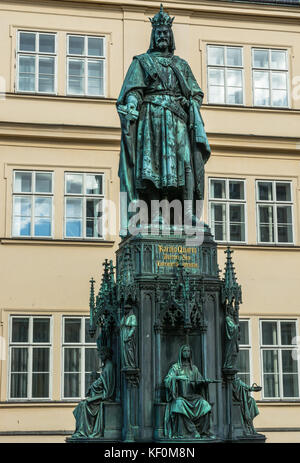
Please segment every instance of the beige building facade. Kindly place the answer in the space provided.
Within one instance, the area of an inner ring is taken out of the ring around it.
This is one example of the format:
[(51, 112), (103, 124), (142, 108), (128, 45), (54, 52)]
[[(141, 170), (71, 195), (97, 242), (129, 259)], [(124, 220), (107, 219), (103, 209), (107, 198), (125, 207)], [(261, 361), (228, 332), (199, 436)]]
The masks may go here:
[[(100, 285), (103, 260), (113, 258), (119, 242), (119, 185), (118, 172), (120, 129), (115, 104), (127, 69), (133, 56), (148, 50), (151, 28), (148, 18), (157, 11), (160, 1), (150, 1), (48, 0), (0, 0), (0, 35), (1, 41), (0, 88), (0, 289), (0, 442), (62, 442), (74, 431), (73, 409), (85, 393), (85, 386), (95, 365), (95, 344), (87, 332), (89, 281), (92, 275)], [(262, 384), (262, 391), (254, 394), (261, 412), (253, 424), (272, 442), (300, 442), (300, 365), (295, 344), (300, 333), (299, 273), (300, 247), (300, 6), (246, 2), (187, 0), (167, 2), (164, 7), (174, 19), (176, 53), (188, 61), (205, 95), (202, 114), (213, 153), (206, 167), (205, 221), (209, 223), (219, 246), (219, 266), (223, 271), (227, 244), (231, 246), (238, 280), (243, 289), (243, 303), (241, 307), (241, 374), (246, 382)]]

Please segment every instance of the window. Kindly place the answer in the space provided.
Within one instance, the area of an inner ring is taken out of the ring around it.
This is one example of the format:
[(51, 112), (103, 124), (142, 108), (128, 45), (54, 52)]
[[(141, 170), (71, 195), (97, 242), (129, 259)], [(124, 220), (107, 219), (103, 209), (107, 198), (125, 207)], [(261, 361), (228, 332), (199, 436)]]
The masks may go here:
[(211, 104), (218, 104), (243, 105), (243, 51), (242, 47), (230, 46), (208, 45), (207, 50), (208, 76), (208, 102)]
[(250, 356), (251, 356), (250, 336), (249, 331), (249, 320), (244, 320), (240, 319), (239, 321), (240, 331), (239, 350), (237, 366), (238, 371), (238, 375), (243, 382), (251, 386)]
[(253, 85), (253, 104), (256, 106), (263, 106), (288, 107), (288, 74), (287, 51), (285, 50), (259, 49), (252, 49)]
[(103, 213), (103, 174), (73, 173), (65, 173), (65, 237), (70, 238), (91, 238), (95, 239), (103, 237), (102, 225)]
[(52, 94), (56, 92), (56, 35), (52, 33), (31, 32), (19, 31), (18, 36), (17, 61), (17, 91), (22, 92), (41, 93)]
[(210, 178), (209, 181), (209, 197), (210, 225), (216, 241), (233, 242), (246, 242), (245, 231), (245, 198), (245, 180), (233, 179)]
[(12, 235), (18, 237), (52, 237), (52, 220), (53, 208), (52, 204), (53, 198), (53, 173), (49, 172), (35, 171), (14, 171), (13, 186), (13, 214)]
[(99, 370), (99, 360), (95, 341), (96, 337), (92, 339), (89, 334), (89, 318), (85, 317), (65, 317), (63, 320), (63, 398), (86, 398), (87, 389), (92, 382), (91, 374)]
[(41, 317), (25, 316), (27, 317), (12, 316), (10, 322), (10, 374), (9, 399), (41, 399), (50, 398), (50, 375), (51, 353), (51, 321), (50, 317)]
[(293, 216), (292, 203), (291, 182), (279, 181), (267, 181), (259, 180), (257, 183), (257, 206), (258, 228), (258, 242), (263, 243), (271, 243), (275, 244), (288, 243), (293, 243)]
[(71, 95), (94, 96), (104, 96), (105, 90), (104, 92), (105, 52), (105, 48), (104, 37), (98, 37), (74, 35), (69, 35), (67, 38), (67, 67), (68, 71), (67, 84), (67, 93)]
[(292, 355), (296, 346), (293, 345), (293, 339), (296, 335), (297, 331), (296, 321), (290, 320), (263, 320), (261, 323), (261, 351), (262, 363), (263, 385), (263, 398), (299, 398), (299, 367), (297, 357)]

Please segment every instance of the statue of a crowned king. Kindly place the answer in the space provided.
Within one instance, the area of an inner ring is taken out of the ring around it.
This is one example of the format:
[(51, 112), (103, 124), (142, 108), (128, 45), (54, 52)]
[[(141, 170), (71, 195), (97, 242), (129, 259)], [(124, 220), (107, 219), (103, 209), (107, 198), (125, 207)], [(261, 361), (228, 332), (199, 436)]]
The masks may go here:
[(174, 54), (175, 44), (172, 28), (173, 18), (164, 12), (161, 4), (160, 11), (150, 20), (152, 24), (152, 32), (149, 50), (145, 53), (134, 57), (126, 76), (117, 103), (117, 107), (121, 120), (122, 134), (119, 173), (122, 193), (126, 193), (129, 202), (139, 199), (145, 200), (149, 207), (150, 200), (159, 200), (166, 199), (170, 201), (176, 199), (189, 205), (185, 210), (185, 214), (192, 218), (195, 211), (195, 200), (204, 200), (204, 166), (210, 155), (210, 149), (200, 112), (203, 94), (187, 62)]

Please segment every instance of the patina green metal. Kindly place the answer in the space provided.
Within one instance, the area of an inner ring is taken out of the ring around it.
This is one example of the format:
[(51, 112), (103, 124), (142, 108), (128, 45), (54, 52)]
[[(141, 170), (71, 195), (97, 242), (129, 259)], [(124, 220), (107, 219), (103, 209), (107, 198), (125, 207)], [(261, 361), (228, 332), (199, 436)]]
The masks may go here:
[(121, 191), (127, 193), (129, 202), (142, 198), (148, 204), (155, 199), (174, 199), (195, 201), (197, 199), (204, 199), (204, 166), (210, 155), (210, 149), (199, 110), (203, 98), (203, 94), (187, 62), (174, 54), (175, 42), (171, 27), (173, 20), (162, 8), (151, 20), (153, 27), (149, 50), (145, 53), (134, 57), (126, 76), (117, 103), (117, 107), (121, 122), (122, 133), (119, 172)]
[(108, 347), (100, 347), (100, 343), (98, 343), (98, 350), (102, 364), (102, 371), (98, 378), (91, 384), (87, 392), (86, 399), (81, 401), (77, 406), (73, 412), (76, 422), (76, 430), (71, 439), (75, 440), (82, 439), (98, 439), (104, 436), (104, 421), (103, 402), (113, 398), (115, 391), (115, 367), (112, 361), (112, 350)]
[[(220, 279), (217, 258), (217, 246), (207, 225), (203, 227), (204, 239), (202, 245), (188, 246), (183, 233), (162, 234), (164, 224), (157, 218), (160, 226), (155, 234), (148, 234), (141, 228), (138, 234), (123, 236), (116, 254), (116, 268), (111, 261), (105, 260), (102, 280), (95, 298), (95, 279), (90, 279), (90, 332), (92, 336), (99, 330), (98, 346), (113, 349), (113, 360), (106, 359), (101, 375), (91, 385), (87, 398), (75, 408), (76, 430), (71, 440), (113, 441), (198, 442), (264, 442), (265, 436), (255, 433), (252, 422), (257, 413), (257, 407), (249, 392), (259, 388), (245, 386), (237, 377), (237, 364), (239, 333), (239, 306), (242, 301), (241, 288), (236, 279), (230, 248), (226, 250), (227, 257), (224, 278)], [(203, 95), (186, 61), (174, 55), (175, 43), (171, 28), (173, 20), (161, 7), (160, 11), (151, 20), (153, 28), (148, 52), (135, 57), (126, 75), (117, 106), (121, 121), (122, 134), (119, 173), (122, 192), (128, 194), (128, 201), (143, 199), (148, 203), (153, 199), (190, 200), (192, 205), (186, 214), (193, 217), (195, 201), (204, 197), (204, 165), (211, 153), (199, 110)], [(116, 376), (112, 375), (116, 364)]]

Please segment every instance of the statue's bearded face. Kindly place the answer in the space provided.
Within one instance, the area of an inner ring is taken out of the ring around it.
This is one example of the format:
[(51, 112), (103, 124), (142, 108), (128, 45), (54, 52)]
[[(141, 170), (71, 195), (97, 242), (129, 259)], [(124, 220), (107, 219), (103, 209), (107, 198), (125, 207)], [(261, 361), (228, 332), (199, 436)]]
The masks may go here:
[(191, 353), (190, 349), (187, 345), (187, 347), (184, 347), (183, 351), (182, 349), (182, 358), (185, 360), (190, 359)]
[(155, 29), (155, 45), (156, 49), (160, 51), (164, 51), (169, 47), (170, 41), (170, 28), (166, 26), (160, 26)]

